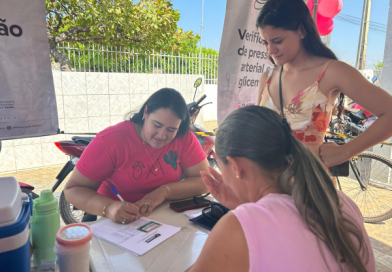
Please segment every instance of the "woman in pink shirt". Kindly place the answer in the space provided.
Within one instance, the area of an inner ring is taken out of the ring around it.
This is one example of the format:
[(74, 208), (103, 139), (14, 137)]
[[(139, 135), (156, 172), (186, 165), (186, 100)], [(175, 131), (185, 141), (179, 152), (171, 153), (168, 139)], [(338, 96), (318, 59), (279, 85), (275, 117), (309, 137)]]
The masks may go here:
[[(164, 88), (154, 93), (144, 104), (138, 113), (134, 114), (131, 119), (107, 128), (98, 134), (88, 146), (80, 158), (72, 175), (66, 185), (64, 190), (67, 201), (91, 215), (105, 215), (115, 222), (124, 224), (132, 222), (137, 216), (149, 215), (153, 209), (167, 199), (171, 200), (191, 197), (207, 192), (206, 187), (200, 176), (200, 171), (208, 171), (208, 163), (205, 155), (196, 137), (189, 129), (190, 124), (187, 106), (181, 94), (174, 89)], [(119, 201), (118, 197), (109, 188), (113, 186), (128, 204), (128, 206)], [(183, 173), (184, 179), (179, 181)]]
[(219, 127), (216, 136), (216, 152), (222, 175), (210, 169), (212, 176), (202, 172), (202, 177), (213, 196), (223, 205), (233, 210), (221, 218), (212, 230), (197, 261), (188, 271), (195, 272), (223, 271), (227, 272), (264, 271), (300, 272), (309, 271), (375, 271), (375, 263), (369, 238), (364, 227), (362, 215), (353, 201), (343, 193), (335, 189), (331, 179), (320, 160), (293, 135), (287, 121), (274, 111), (264, 107), (248, 106), (232, 112)]

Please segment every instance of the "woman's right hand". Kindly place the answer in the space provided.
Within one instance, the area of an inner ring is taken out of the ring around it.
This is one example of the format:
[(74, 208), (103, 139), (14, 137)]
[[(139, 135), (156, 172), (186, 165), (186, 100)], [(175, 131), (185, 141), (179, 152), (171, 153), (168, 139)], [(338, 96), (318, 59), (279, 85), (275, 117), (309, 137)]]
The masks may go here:
[(123, 203), (120, 201), (113, 201), (107, 205), (105, 210), (106, 216), (116, 223), (123, 223), (124, 218), (125, 219), (124, 224), (128, 224), (132, 222), (137, 219), (138, 219), (139, 216), (138, 211), (139, 213), (139, 208), (135, 205), (131, 203), (127, 202), (128, 206)]
[(210, 192), (215, 199), (221, 204), (226, 207), (230, 209), (234, 209), (238, 206), (242, 204), (242, 203), (237, 197), (230, 187), (225, 184), (223, 180), (221, 175), (215, 170), (209, 166), (209, 170), (211, 175), (201, 170), (201, 177)]

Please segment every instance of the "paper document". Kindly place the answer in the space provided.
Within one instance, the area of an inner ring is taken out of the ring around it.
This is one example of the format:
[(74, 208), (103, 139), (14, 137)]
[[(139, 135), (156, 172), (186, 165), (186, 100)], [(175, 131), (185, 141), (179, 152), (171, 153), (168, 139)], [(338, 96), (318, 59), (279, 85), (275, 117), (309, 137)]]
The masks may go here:
[(94, 235), (122, 248), (131, 252), (136, 255), (142, 255), (175, 234), (180, 231), (180, 228), (160, 223), (143, 217), (127, 225), (119, 224), (112, 222), (109, 218), (91, 225)]
[(202, 210), (205, 208), (201, 208), (197, 209), (189, 210), (182, 212), (190, 219), (200, 216), (202, 214)]

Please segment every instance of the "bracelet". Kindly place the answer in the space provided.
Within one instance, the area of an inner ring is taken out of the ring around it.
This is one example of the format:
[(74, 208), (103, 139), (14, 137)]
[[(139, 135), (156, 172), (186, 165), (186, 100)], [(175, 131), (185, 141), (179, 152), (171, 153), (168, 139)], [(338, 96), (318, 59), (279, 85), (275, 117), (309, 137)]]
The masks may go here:
[(161, 185), (160, 187), (164, 187), (168, 190), (169, 194), (169, 199), (171, 196), (171, 192), (169, 187), (165, 185)]
[(109, 202), (103, 207), (103, 213), (102, 211), (103, 216), (106, 216), (106, 214), (105, 210), (107, 206), (113, 202), (113, 200)]

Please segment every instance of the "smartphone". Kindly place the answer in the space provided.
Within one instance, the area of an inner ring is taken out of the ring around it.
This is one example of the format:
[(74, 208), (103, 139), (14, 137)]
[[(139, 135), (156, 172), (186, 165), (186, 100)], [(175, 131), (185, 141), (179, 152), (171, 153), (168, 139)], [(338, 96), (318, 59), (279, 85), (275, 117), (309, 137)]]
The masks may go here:
[(194, 199), (189, 199), (187, 200), (179, 201), (170, 203), (170, 208), (177, 212), (182, 212), (187, 210), (196, 209), (209, 206), (210, 205), (210, 201), (202, 199), (197, 199), (197, 204)]

